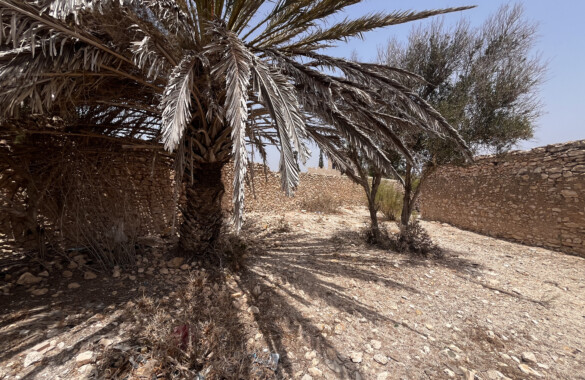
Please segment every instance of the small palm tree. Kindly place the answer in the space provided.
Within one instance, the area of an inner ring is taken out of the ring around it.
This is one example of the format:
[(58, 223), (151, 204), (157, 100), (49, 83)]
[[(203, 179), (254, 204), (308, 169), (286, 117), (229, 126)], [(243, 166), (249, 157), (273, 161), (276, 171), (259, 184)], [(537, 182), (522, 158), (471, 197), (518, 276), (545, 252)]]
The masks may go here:
[(373, 29), (465, 9), (461, 8), (415, 12), (375, 13), (355, 19), (330, 23), (330, 17), (361, 0), (72, 0), (0, 0), (0, 126), (35, 113), (61, 117), (68, 126), (67, 132), (162, 143), (167, 150), (175, 153), (186, 196), (180, 242), (182, 249), (193, 254), (208, 249), (216, 241), (222, 226), (221, 200), (224, 189), (221, 177), (222, 167), (232, 159), (234, 163), (234, 221), (237, 228), (241, 226), (244, 198), (244, 184), (248, 160), (247, 145), (273, 143), (279, 146), (282, 189), (291, 195), (299, 181), (298, 160), (305, 161), (310, 153), (305, 145), (306, 139), (313, 138), (328, 155), (335, 155), (334, 147), (326, 138), (331, 132), (338, 135), (381, 167), (392, 168), (376, 136), (383, 136), (408, 159), (412, 157), (393, 129), (413, 122), (389, 113), (388, 108), (412, 115), (417, 128), (442, 131), (461, 143), (459, 137), (440, 115), (418, 96), (399, 83), (395, 76), (414, 76), (401, 70), (381, 65), (352, 62), (321, 54), (322, 49)]

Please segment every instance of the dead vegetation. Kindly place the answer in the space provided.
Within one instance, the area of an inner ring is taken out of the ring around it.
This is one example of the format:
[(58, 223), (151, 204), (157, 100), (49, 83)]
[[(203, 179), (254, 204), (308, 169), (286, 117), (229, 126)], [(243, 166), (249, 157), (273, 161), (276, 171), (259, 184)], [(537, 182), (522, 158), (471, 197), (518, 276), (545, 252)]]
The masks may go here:
[[(133, 333), (146, 348), (143, 361), (152, 367), (154, 374), (168, 379), (184, 379), (205, 378), (215, 379), (230, 378), (247, 378), (250, 362), (240, 334), (243, 328), (237, 316), (237, 310), (232, 305), (233, 299), (225, 281), (212, 281), (205, 272), (196, 272), (191, 275), (187, 284), (178, 291), (176, 297), (167, 300), (145, 296), (140, 299), (131, 311), (134, 329)], [(124, 377), (112, 372), (105, 361), (102, 374), (107, 378)], [(126, 371), (132, 373), (133, 369), (131, 365)]]
[(321, 213), (328, 214), (336, 213), (341, 205), (341, 201), (337, 200), (331, 195), (327, 193), (321, 193), (312, 197), (306, 198), (301, 201), (301, 209), (311, 212), (317, 212)]
[[(134, 265), (136, 246), (144, 236), (168, 235), (177, 223), (177, 199), (168, 199), (169, 191), (157, 192), (151, 181), (160, 187), (173, 188), (172, 163), (168, 156), (148, 150), (138, 151), (124, 147), (124, 139), (114, 142), (98, 138), (71, 136), (60, 136), (58, 132), (65, 128), (59, 119), (47, 120), (39, 117), (37, 121), (26, 124), (17, 124), (0, 134), (0, 232), (2, 248), (13, 251), (37, 251), (41, 254), (64, 254), (70, 249), (85, 251), (104, 268), (116, 265)], [(56, 136), (44, 134), (48, 129), (55, 132)]]

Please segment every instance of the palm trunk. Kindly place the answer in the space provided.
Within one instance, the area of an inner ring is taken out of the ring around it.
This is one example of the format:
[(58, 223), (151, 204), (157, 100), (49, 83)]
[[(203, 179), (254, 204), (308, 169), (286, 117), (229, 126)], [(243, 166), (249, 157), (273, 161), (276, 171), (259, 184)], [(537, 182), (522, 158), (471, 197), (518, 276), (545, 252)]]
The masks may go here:
[(182, 211), (183, 220), (180, 230), (180, 247), (184, 253), (193, 256), (208, 253), (214, 246), (221, 232), (223, 224), (222, 199), (224, 188), (221, 175), (224, 164), (216, 162), (214, 163), (205, 163), (193, 168), (193, 176), (185, 174), (186, 192), (186, 201)]

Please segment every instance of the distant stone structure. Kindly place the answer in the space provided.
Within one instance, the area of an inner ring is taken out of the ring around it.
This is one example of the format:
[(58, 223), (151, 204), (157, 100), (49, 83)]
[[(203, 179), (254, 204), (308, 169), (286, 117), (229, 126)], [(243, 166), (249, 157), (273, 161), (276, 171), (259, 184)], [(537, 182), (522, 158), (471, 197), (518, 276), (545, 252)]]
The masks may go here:
[(307, 171), (310, 174), (315, 174), (329, 176), (341, 176), (341, 172), (338, 170), (333, 168), (332, 160), (331, 159), (327, 159), (327, 168), (308, 168)]
[(510, 239), (531, 245), (546, 247), (585, 257), (585, 140), (536, 148), (529, 151), (517, 151), (499, 156), (486, 156), (478, 158), (475, 163), (464, 167), (446, 166), (438, 169), (423, 186), (421, 196), (421, 214), (424, 219), (445, 222), (461, 228), (492, 236)]

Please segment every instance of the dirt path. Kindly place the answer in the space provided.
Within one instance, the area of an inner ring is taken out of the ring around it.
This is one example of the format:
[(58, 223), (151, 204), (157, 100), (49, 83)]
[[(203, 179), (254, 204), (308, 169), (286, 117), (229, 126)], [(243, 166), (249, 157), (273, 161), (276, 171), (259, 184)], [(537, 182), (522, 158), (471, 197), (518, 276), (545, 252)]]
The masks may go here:
[[(448, 378), (505, 379), (585, 379), (585, 259), (497, 240), (436, 223), (423, 223), (434, 240), (446, 250), (446, 258), (437, 261), (417, 259), (368, 247), (357, 236), (367, 220), (366, 210), (357, 208), (333, 215), (301, 213), (250, 215), (250, 252), (244, 269), (233, 278), (234, 305), (240, 309), (242, 346), (250, 353), (279, 354), (276, 378), (307, 379), (437, 379)], [(166, 273), (129, 273), (115, 279), (108, 277), (84, 282), (80, 278), (81, 289), (68, 289), (69, 279), (52, 280), (47, 297), (25, 297), (25, 290), (13, 286), (10, 296), (0, 296), (0, 308), (5, 311), (0, 318), (0, 379), (32, 378), (71, 379), (97, 377), (91, 368), (74, 363), (79, 354), (89, 350), (98, 362), (103, 339), (111, 339), (119, 345), (133, 340), (124, 330), (127, 324), (120, 312), (121, 306), (139, 299), (145, 291), (164, 297), (186, 277), (185, 271), (171, 269)], [(23, 366), (34, 350), (42, 354), (38, 362)], [(50, 297), (60, 290), (65, 296)]]
[[(274, 351), (289, 352), (292, 378), (300, 378), (310, 368), (316, 368), (333, 378), (345, 376), (356, 379), (356, 372), (364, 379), (434, 379), (475, 373), (480, 379), (528, 378), (585, 379), (585, 260), (542, 249), (524, 246), (475, 234), (437, 223), (423, 223), (433, 238), (447, 253), (445, 258), (437, 261), (415, 260), (364, 246), (350, 231), (356, 231), (368, 220), (364, 210), (348, 211), (342, 214), (323, 217), (309, 214), (287, 214), (285, 219), (290, 226), (290, 232), (266, 236), (262, 241), (270, 247), (259, 256), (250, 269), (249, 282), (254, 283), (260, 279), (270, 291), (259, 306), (263, 316), (269, 316), (261, 327), (274, 343)], [(278, 217), (262, 216), (265, 224), (280, 225)]]

